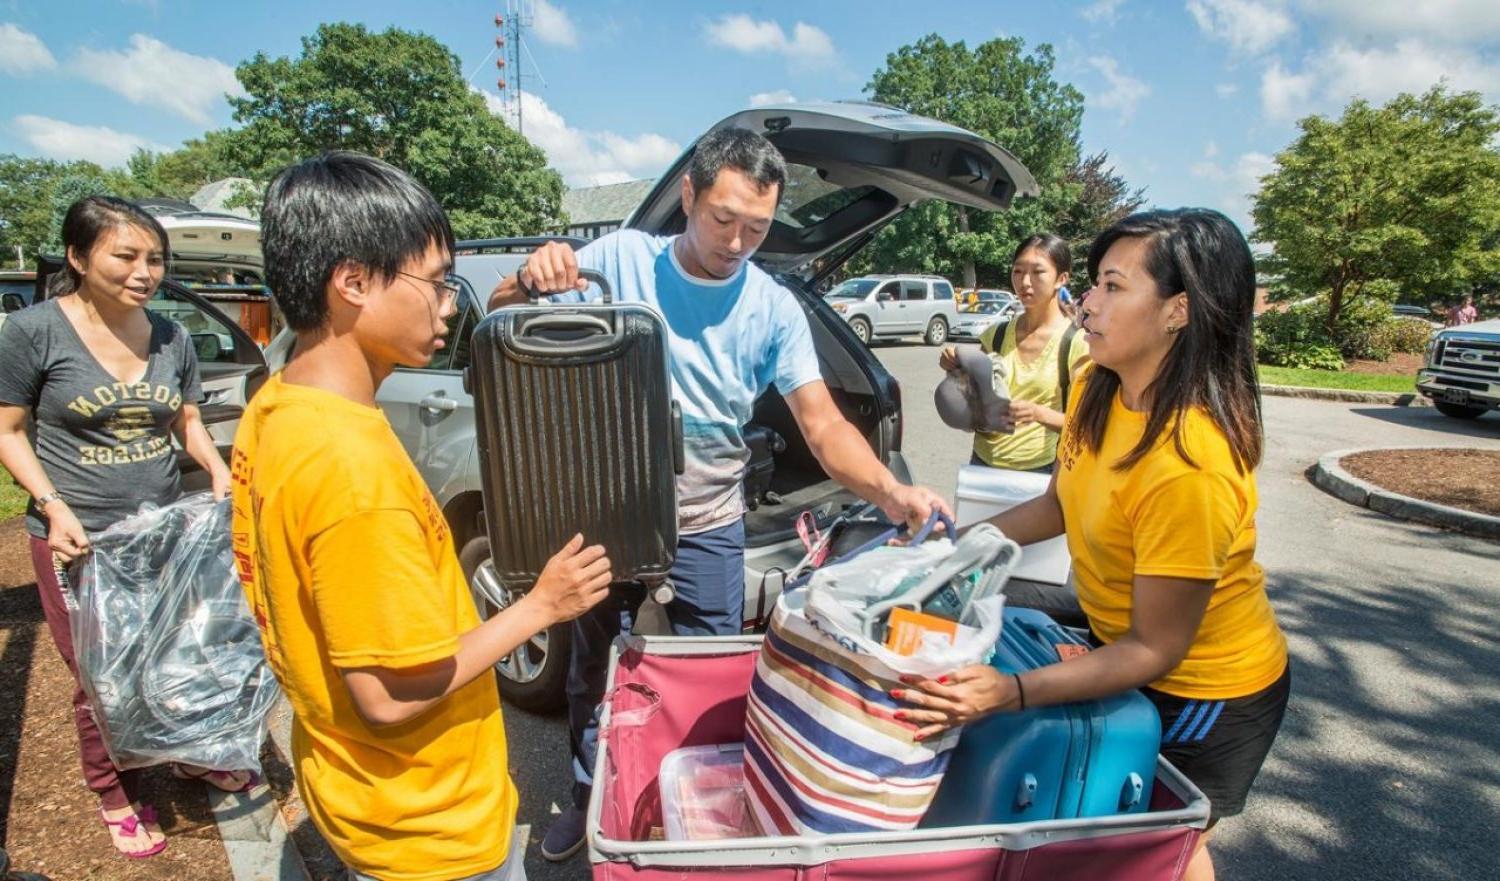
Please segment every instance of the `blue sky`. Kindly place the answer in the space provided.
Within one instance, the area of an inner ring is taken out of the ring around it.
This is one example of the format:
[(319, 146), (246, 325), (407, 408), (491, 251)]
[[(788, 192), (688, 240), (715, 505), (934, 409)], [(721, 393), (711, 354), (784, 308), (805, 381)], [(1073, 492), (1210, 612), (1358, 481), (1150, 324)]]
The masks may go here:
[[(1055, 46), (1058, 76), (1085, 94), (1084, 149), (1109, 151), (1119, 170), (1155, 204), (1215, 206), (1248, 223), (1248, 194), (1294, 135), (1297, 117), (1337, 111), (1352, 95), (1382, 101), (1400, 91), (1420, 91), (1443, 79), (1500, 103), (1500, 8), (1495, 0), (1085, 0), (1070, 3), (831, 0), (791, 3), (654, 0), (535, 0), (535, 24), (527, 39), (525, 130), (573, 186), (654, 176), (706, 126), (756, 101), (855, 98), (889, 52), (930, 32), (973, 45), (1000, 34)], [(376, 29), (394, 26), (431, 33), (459, 55), (475, 86), (495, 92), (493, 16), (506, 2), (384, 0), (228, 3), (199, 0), (0, 0), (0, 152), (120, 164), (136, 145), (161, 149), (231, 121), (223, 93), (236, 88), (232, 66), (257, 52), (296, 56), (301, 38), (325, 21), (358, 21)]]

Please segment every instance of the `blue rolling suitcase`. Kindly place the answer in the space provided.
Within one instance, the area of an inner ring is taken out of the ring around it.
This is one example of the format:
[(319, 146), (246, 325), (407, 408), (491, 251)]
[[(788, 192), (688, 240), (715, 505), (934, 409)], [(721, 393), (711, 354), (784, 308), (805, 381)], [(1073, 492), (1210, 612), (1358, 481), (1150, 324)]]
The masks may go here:
[[(945, 827), (1093, 817), (1145, 812), (1149, 806), (1161, 736), (1160, 718), (1153, 703), (1135, 690), (1101, 700), (1000, 713), (966, 726), (922, 827)], [(1022, 672), (1063, 661), (1058, 646), (1087, 646), (1086, 642), (1039, 611), (1006, 607), (1001, 638), (991, 663), (1005, 674)]]

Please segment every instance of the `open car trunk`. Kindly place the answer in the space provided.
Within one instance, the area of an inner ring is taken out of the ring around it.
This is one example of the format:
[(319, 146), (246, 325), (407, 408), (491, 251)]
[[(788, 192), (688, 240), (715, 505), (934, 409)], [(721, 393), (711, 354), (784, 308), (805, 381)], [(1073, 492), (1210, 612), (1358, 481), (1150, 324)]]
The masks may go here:
[[(782, 153), (787, 163), (787, 183), (772, 227), (754, 260), (793, 290), (807, 314), (822, 372), (836, 405), (865, 436), (878, 456), (902, 475), (900, 392), (898, 384), (839, 316), (810, 289), (819, 280), (835, 272), (885, 225), (911, 206), (934, 197), (983, 211), (1005, 210), (1015, 195), (1035, 195), (1040, 191), (1030, 173), (1008, 152), (972, 132), (886, 106), (861, 101), (762, 107), (732, 115), (711, 128), (742, 127), (764, 134)], [(824, 520), (859, 500), (830, 479), (810, 451), (781, 395), (773, 387), (757, 402), (750, 425), (771, 428), (785, 440), (785, 449), (775, 454), (770, 488), (780, 503), (762, 504), (746, 517), (747, 548), (761, 547), (793, 537), (796, 515), (811, 508)], [(679, 234), (686, 226), (678, 192), (692, 156), (691, 146), (658, 181), (624, 226), (659, 235)]]

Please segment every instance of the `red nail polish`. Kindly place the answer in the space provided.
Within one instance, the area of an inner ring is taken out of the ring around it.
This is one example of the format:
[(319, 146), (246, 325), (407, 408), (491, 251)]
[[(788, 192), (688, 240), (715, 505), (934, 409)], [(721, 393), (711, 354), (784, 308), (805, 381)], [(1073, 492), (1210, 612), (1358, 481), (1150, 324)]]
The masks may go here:
[(947, 684), (950, 678), (946, 676), (941, 676), (936, 680), (940, 684)]
[(904, 692), (899, 689), (894, 689), (890, 691), (891, 697), (895, 699), (902, 699)]
[(916, 680), (916, 677), (909, 675), (901, 675), (898, 680), (906, 684), (914, 684)]
[(919, 742), (924, 739), (924, 735), (919, 733), (914, 736), (914, 740)]
[(906, 721), (906, 715), (903, 711), (898, 711), (893, 714), (893, 718), (899, 721)]

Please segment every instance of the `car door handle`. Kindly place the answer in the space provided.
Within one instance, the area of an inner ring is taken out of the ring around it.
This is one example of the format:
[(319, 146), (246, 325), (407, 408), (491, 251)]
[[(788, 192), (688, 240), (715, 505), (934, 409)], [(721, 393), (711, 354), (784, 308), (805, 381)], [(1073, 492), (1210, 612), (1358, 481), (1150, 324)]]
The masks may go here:
[(458, 407), (458, 403), (455, 399), (442, 396), (428, 396), (421, 399), (418, 404), (423, 408), (436, 411), (449, 412), (456, 410)]

